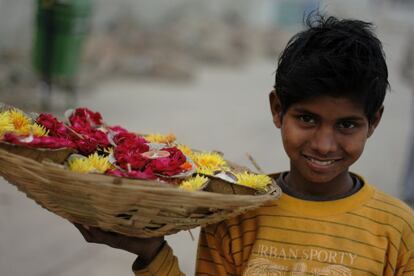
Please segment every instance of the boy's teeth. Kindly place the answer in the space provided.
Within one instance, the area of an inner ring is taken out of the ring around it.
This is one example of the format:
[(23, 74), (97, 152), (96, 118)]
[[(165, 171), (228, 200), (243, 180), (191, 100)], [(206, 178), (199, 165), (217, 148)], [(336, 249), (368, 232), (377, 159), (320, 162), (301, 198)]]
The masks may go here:
[(318, 165), (327, 166), (325, 165), (329, 165), (335, 162), (334, 161), (334, 160), (325, 161), (321, 161), (311, 158), (309, 158), (310, 161)]

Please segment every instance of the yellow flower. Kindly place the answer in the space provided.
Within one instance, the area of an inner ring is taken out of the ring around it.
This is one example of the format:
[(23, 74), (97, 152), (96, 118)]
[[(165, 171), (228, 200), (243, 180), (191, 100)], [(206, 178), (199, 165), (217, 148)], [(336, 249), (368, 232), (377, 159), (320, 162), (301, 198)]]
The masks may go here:
[(237, 183), (243, 185), (253, 188), (257, 190), (265, 191), (267, 186), (271, 183), (271, 179), (269, 176), (265, 175), (259, 175), (246, 172), (241, 173), (235, 174), (238, 180)]
[(109, 155), (113, 153), (114, 152), (114, 148), (112, 147), (105, 147), (107, 148), (102, 148), (101, 151), (104, 152), (104, 153)]
[(102, 173), (106, 172), (106, 171), (112, 167), (111, 163), (109, 161), (109, 157), (105, 157), (101, 156), (96, 153), (95, 153), (88, 156), (88, 160), (92, 166), (97, 172)]
[(176, 140), (176, 136), (173, 134), (163, 135), (158, 133), (155, 133), (147, 135), (146, 134), (145, 138), (148, 142), (155, 143), (170, 144), (172, 143)]
[(197, 167), (196, 170), (197, 173), (208, 175), (212, 175), (213, 176), (215, 171), (217, 171), (209, 168), (207, 168)]
[(80, 173), (87, 173), (94, 172), (95, 170), (95, 169), (91, 162), (86, 158), (75, 158), (73, 159), (68, 161), (68, 166), (71, 171), (74, 171)]
[(182, 182), (179, 187), (180, 188), (184, 190), (191, 191), (196, 191), (202, 188), (202, 187), (208, 180), (208, 178), (203, 176), (198, 175)]
[(177, 144), (177, 148), (185, 155), (191, 158), (192, 158), (193, 154), (194, 154), (192, 150), (189, 146), (183, 144), (179, 144), (178, 146)]
[(197, 168), (197, 172), (203, 173), (207, 171), (212, 171), (223, 170), (227, 169), (227, 163), (221, 155), (217, 153), (212, 152), (210, 153), (195, 153), (191, 156)]
[(7, 132), (11, 132), (14, 131), (14, 126), (12, 121), (11, 120), (8, 112), (4, 112), (0, 113), (0, 139), (2, 135)]
[(34, 136), (39, 137), (43, 136), (47, 136), (49, 132), (45, 127), (39, 124), (35, 123), (32, 125), (31, 126), (31, 132), (33, 135)]
[(25, 115), (22, 111), (16, 109), (12, 109), (8, 111), (7, 112), (12, 122), (13, 123), (16, 134), (21, 135), (29, 135), (30, 133), (30, 129), (31, 119)]

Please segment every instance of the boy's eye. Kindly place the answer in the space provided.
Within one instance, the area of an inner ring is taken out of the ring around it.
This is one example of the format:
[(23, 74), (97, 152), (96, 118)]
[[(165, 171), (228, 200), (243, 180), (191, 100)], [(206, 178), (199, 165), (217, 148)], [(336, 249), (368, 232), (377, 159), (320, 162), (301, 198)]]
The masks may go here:
[(316, 124), (316, 121), (314, 117), (313, 116), (304, 114), (305, 115), (300, 115), (298, 116), (299, 120), (305, 123), (310, 124)]
[(350, 121), (344, 121), (339, 123), (338, 122), (338, 127), (342, 129), (352, 129), (356, 127), (356, 124), (354, 122)]

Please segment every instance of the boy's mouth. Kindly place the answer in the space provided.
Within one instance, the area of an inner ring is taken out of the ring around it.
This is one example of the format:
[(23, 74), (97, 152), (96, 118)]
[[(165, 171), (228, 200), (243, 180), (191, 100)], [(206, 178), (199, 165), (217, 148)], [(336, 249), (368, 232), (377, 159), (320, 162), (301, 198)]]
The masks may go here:
[(321, 167), (325, 167), (329, 166), (333, 164), (339, 160), (341, 159), (336, 158), (338, 159), (321, 159), (305, 155), (302, 155), (312, 164)]

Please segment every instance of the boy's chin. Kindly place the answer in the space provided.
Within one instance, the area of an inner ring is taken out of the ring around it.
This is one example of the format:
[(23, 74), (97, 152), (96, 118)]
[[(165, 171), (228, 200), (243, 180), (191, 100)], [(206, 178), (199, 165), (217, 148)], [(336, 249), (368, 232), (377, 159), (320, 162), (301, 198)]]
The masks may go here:
[(347, 177), (349, 173), (347, 169), (343, 171), (326, 173), (314, 172), (309, 172), (304, 175), (303, 174), (304, 178), (307, 182), (324, 185), (325, 184), (332, 184), (339, 180), (340, 178)]

